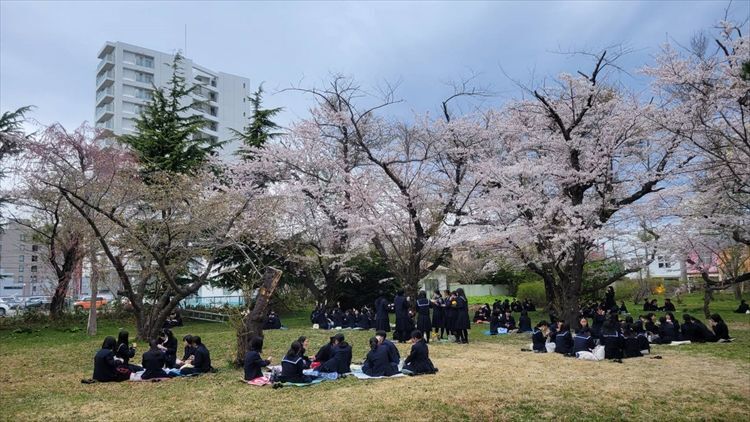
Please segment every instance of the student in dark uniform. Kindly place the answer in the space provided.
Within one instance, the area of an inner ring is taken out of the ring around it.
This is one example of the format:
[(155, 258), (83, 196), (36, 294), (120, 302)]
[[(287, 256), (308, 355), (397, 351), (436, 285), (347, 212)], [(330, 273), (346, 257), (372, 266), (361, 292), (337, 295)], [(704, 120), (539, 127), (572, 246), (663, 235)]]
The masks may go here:
[(676, 310), (675, 306), (674, 305), (669, 298), (666, 298), (664, 303), (663, 310), (663, 311), (668, 312), (675, 312)]
[(740, 303), (738, 307), (735, 311), (732, 312), (736, 313), (740, 313), (743, 314), (747, 313), (750, 309), (750, 304), (749, 306), (743, 298)]
[(650, 343), (646, 332), (641, 322), (639, 321), (631, 324), (632, 331), (636, 333), (636, 336), (640, 350), (642, 354), (650, 354)]
[(320, 372), (344, 374), (351, 372), (350, 368), (352, 357), (352, 348), (345, 340), (344, 335), (339, 333), (334, 336), (334, 344), (332, 350), (332, 354), (331, 358), (322, 364), (318, 369)]
[(448, 290), (444, 290), (445, 302), (445, 325), (446, 331), (450, 337), (451, 334), (457, 339), (458, 338), (455, 332), (455, 324), (457, 313), (456, 308), (452, 306), (452, 302), (454, 302), (456, 296), (455, 292), (451, 292)]
[(619, 313), (624, 314), (628, 314), (628, 310), (626, 306), (624, 301), (621, 301), (619, 309)]
[(470, 323), (468, 307), (468, 301), (462, 288), (458, 288), (456, 291), (456, 297), (451, 302), (451, 306), (456, 312), (455, 319), (456, 317), (454, 328), (457, 337), (456, 342), (459, 343), (468, 344), (468, 331), (470, 328)]
[(501, 327), (501, 311), (502, 310), (498, 309), (497, 310), (493, 310), (490, 319), (490, 335), (497, 335), (498, 333), (498, 328)]
[[(623, 334), (624, 339), (623, 342), (623, 357), (626, 358), (639, 357), (643, 356), (641, 352), (641, 346), (636, 333), (632, 330), (630, 326), (625, 326)], [(605, 353), (606, 355), (606, 348)]]
[(670, 320), (673, 325), (675, 334), (675, 338), (673, 340), (677, 341), (682, 340), (681, 333), (681, 325), (672, 312), (667, 312), (665, 315), (669, 322)]
[(537, 353), (546, 353), (546, 340), (548, 327), (548, 323), (542, 319), (536, 326), (533, 332), (532, 337), (532, 350)]
[(179, 367), (185, 364), (193, 355), (195, 350), (192, 343), (192, 336), (188, 334), (183, 337), (184, 347), (183, 358), (176, 361), (175, 367)]
[(606, 320), (606, 316), (603, 308), (598, 307), (593, 317), (593, 323), (591, 327), (591, 332), (593, 337), (597, 339), (601, 337), (601, 333), (603, 325)]
[(287, 353), (281, 362), (281, 372), (278, 381), (296, 383), (308, 383), (312, 382), (313, 378), (303, 373), (304, 369), (304, 363), (300, 354), (302, 346), (298, 341), (293, 341)]
[(136, 346), (134, 342), (131, 348), (129, 341), (129, 333), (125, 330), (121, 330), (118, 335), (117, 347), (115, 350), (115, 357), (122, 360), (121, 366), (127, 367), (132, 372), (140, 372), (143, 368), (137, 365), (130, 364), (130, 359), (134, 357), (136, 352)]
[(603, 327), (601, 341), (605, 348), (605, 359), (622, 359), (623, 353), (624, 340), (619, 331), (619, 326), (613, 326), (612, 321), (607, 321)]
[(178, 342), (171, 330), (168, 327), (162, 330), (160, 338), (161, 342), (158, 346), (160, 350), (165, 354), (166, 363), (168, 368), (172, 368), (176, 366), (177, 352)]
[(390, 333), (390, 326), (388, 310), (388, 301), (382, 296), (377, 299), (375, 303), (376, 319), (375, 330), (383, 330)]
[(655, 343), (662, 344), (670, 344), (671, 342), (676, 340), (676, 336), (673, 323), (665, 316), (659, 318), (658, 334), (659, 338)]
[(417, 314), (417, 329), (424, 333), (427, 342), (429, 344), (431, 328), (432, 328), (430, 316), (430, 309), (433, 305), (431, 301), (427, 297), (425, 291), (420, 291), (416, 302)]
[(384, 330), (376, 331), (376, 337), (381, 345), (385, 347), (387, 350), (388, 359), (391, 366), (397, 371), (400, 361), (400, 353), (398, 349), (394, 343), (387, 339), (387, 334)]
[(305, 364), (305, 369), (309, 369), (311, 365), (312, 361), (306, 354), (307, 350), (309, 346), (309, 340), (304, 336), (300, 336), (297, 340), (301, 345), (302, 347), (300, 352), (300, 356), (301, 356)]
[(592, 352), (595, 346), (595, 340), (592, 336), (589, 328), (582, 328), (584, 329), (577, 330), (575, 335), (573, 338), (573, 348), (572, 352), (573, 354), (584, 351), (587, 352)]
[(321, 347), (314, 357), (314, 361), (321, 364), (329, 360), (333, 356), (334, 336), (329, 337), (329, 342)]
[(369, 339), (370, 349), (362, 366), (362, 372), (367, 375), (375, 377), (384, 376), (391, 376), (398, 373), (397, 368), (394, 368), (389, 361), (388, 351), (388, 347), (380, 343), (377, 337), (373, 337)]
[(503, 316), (501, 316), (500, 321), (500, 327), (505, 328), (509, 331), (516, 329), (515, 320), (512, 315), (510, 310), (506, 310)]
[(193, 358), (191, 362), (194, 368), (186, 368), (181, 370), (181, 374), (200, 374), (210, 372), (211, 368), (211, 362), (210, 353), (206, 346), (203, 344), (200, 336), (192, 336), (192, 346), (194, 347)]
[(445, 301), (442, 297), (439, 290), (435, 289), (433, 296), (433, 308), (432, 325), (436, 337), (439, 333), (439, 339), (443, 339), (445, 328)]
[(573, 343), (573, 339), (567, 324), (563, 323), (559, 326), (554, 338), (555, 346), (555, 352), (561, 354), (568, 355), (572, 353)]
[(101, 349), (96, 354), (94, 358), (94, 369), (92, 378), (97, 381), (102, 382), (117, 382), (124, 381), (129, 379), (129, 374), (126, 372), (119, 372), (118, 367), (115, 361), (115, 356), (114, 352), (117, 342), (114, 337), (109, 336), (104, 339)]
[(429, 357), (429, 352), (427, 343), (424, 340), (422, 331), (414, 330), (411, 334), (412, 347), (409, 355), (405, 360), (405, 364), (402, 372), (403, 372), (409, 375), (430, 374), (437, 372), (437, 368), (435, 368)]
[(617, 306), (615, 300), (615, 292), (612, 286), (609, 286), (605, 294), (605, 309), (610, 310), (611, 310)]
[(518, 332), (523, 333), (528, 332), (532, 332), (531, 321), (526, 310), (522, 310), (519, 318), (518, 327)]
[(395, 324), (396, 324), (395, 331), (393, 338), (401, 343), (408, 341), (408, 337), (410, 332), (409, 323), (409, 305), (408, 301), (404, 296), (404, 290), (399, 290), (394, 298)]
[(257, 378), (262, 377), (262, 368), (270, 365), (271, 361), (270, 357), (264, 360), (261, 356), (263, 344), (263, 338), (255, 336), (249, 341), (249, 349), (244, 358), (243, 367), (244, 365), (244, 379), (248, 381)]
[(731, 340), (728, 331), (728, 327), (719, 314), (714, 314), (710, 317), (709, 321), (712, 326), (714, 336), (711, 337), (712, 341), (727, 341)]
[(145, 371), (141, 376), (142, 380), (157, 378), (164, 378), (171, 377), (163, 370), (167, 365), (167, 359), (165, 353), (159, 348), (160, 344), (157, 340), (151, 340), (149, 343), (150, 349), (142, 355), (142, 365)]

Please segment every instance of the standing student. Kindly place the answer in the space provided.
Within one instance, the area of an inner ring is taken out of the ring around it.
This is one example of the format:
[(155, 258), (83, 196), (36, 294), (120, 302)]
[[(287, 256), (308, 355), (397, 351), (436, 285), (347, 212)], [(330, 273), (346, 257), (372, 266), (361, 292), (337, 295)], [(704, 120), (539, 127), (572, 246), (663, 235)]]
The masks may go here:
[(157, 378), (166, 378), (168, 376), (164, 369), (167, 365), (167, 358), (164, 352), (160, 349), (158, 340), (151, 340), (149, 343), (150, 349), (143, 354), (142, 359), (142, 365), (145, 371), (141, 376), (142, 380)]
[(437, 337), (439, 332), (439, 339), (443, 339), (445, 328), (445, 301), (442, 297), (439, 290), (435, 289), (433, 296), (433, 313), (432, 326), (435, 334)]
[(334, 336), (334, 344), (332, 348), (332, 354), (331, 358), (322, 364), (318, 369), (320, 372), (344, 374), (351, 372), (350, 368), (352, 357), (352, 348), (345, 340), (345, 336), (339, 333)]
[(126, 371), (120, 372), (115, 361), (115, 356), (114, 352), (117, 342), (115, 338), (111, 336), (109, 336), (104, 339), (101, 349), (95, 354), (94, 361), (93, 379), (100, 382), (117, 382), (124, 381), (129, 379), (129, 373)]
[(304, 363), (300, 354), (302, 347), (298, 341), (293, 341), (287, 353), (281, 362), (281, 373), (278, 380), (282, 382), (301, 383), (308, 383), (312, 382), (313, 378), (303, 373), (304, 369)]
[(382, 330), (388, 332), (390, 331), (390, 326), (388, 310), (388, 302), (382, 295), (375, 301), (376, 321), (375, 326), (376, 330)]
[(244, 379), (248, 381), (257, 378), (262, 377), (262, 368), (270, 365), (272, 359), (269, 357), (264, 360), (261, 356), (263, 344), (263, 337), (255, 336), (249, 341), (249, 349), (244, 358), (243, 364), (244, 370)]
[(130, 359), (134, 357), (136, 352), (136, 345), (134, 342), (131, 347), (129, 343), (129, 333), (125, 330), (120, 330), (118, 337), (117, 346), (115, 350), (115, 357), (123, 361), (121, 365), (127, 367), (132, 372), (140, 372), (143, 368), (137, 365), (130, 364)]
[(423, 337), (423, 333), (418, 330), (414, 330), (411, 334), (412, 347), (409, 355), (405, 360), (405, 364), (402, 372), (410, 375), (429, 374), (437, 372), (437, 368), (435, 368), (429, 357), (429, 353), (428, 346)]
[(613, 287), (609, 286), (605, 294), (605, 309), (610, 310), (617, 307), (615, 300), (615, 292)]
[(407, 330), (409, 326), (409, 304), (407, 298), (404, 297), (404, 290), (399, 290), (394, 299), (394, 308), (396, 323), (394, 339), (402, 343), (408, 340), (409, 333)]
[(468, 344), (468, 331), (470, 328), (470, 323), (468, 307), (468, 301), (462, 288), (458, 288), (456, 291), (456, 297), (451, 302), (451, 307), (456, 311), (456, 317), (454, 329), (457, 337), (456, 341), (457, 343)]
[(176, 366), (177, 352), (178, 342), (171, 330), (168, 328), (164, 328), (161, 332), (160, 338), (161, 342), (158, 344), (158, 348), (163, 352), (165, 356), (166, 362), (168, 368), (172, 368)]
[(369, 376), (377, 377), (382, 376), (390, 376), (398, 374), (397, 367), (394, 368), (389, 361), (388, 351), (388, 347), (381, 343), (377, 337), (372, 337), (369, 341), (370, 349), (362, 366), (362, 372)]
[(547, 335), (548, 325), (546, 321), (542, 320), (536, 326), (534, 331), (532, 335), (532, 350), (537, 353), (546, 353), (546, 339)]
[(424, 333), (428, 344), (430, 340), (430, 334), (432, 327), (430, 316), (430, 309), (433, 305), (431, 301), (427, 297), (425, 291), (420, 291), (416, 302), (417, 312), (417, 329)]
[(454, 340), (458, 338), (455, 332), (455, 323), (457, 314), (457, 310), (452, 304), (455, 300), (455, 293), (448, 290), (444, 290), (445, 302), (445, 314), (446, 318), (445, 323), (446, 331), (450, 337), (450, 335), (454, 335)]

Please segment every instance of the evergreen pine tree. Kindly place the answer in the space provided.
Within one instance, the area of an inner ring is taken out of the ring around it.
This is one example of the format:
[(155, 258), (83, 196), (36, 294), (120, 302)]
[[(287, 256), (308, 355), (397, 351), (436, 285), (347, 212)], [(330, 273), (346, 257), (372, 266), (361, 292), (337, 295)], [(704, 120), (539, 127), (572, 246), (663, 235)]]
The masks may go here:
[(238, 150), (237, 154), (246, 160), (253, 158), (253, 149), (262, 148), (268, 140), (281, 135), (281, 132), (275, 132), (275, 130), (282, 128), (271, 119), (284, 109), (280, 107), (268, 109), (261, 108), (262, 103), (263, 87), (261, 83), (258, 88), (248, 100), (251, 102), (253, 109), (249, 125), (245, 127), (242, 132), (233, 130), (238, 139), (242, 140), (244, 145)]
[(187, 83), (180, 67), (182, 57), (178, 52), (171, 65), (173, 75), (165, 88), (154, 88), (152, 100), (147, 104), (136, 122), (136, 133), (122, 136), (118, 140), (132, 148), (141, 164), (146, 175), (163, 171), (184, 174), (192, 174), (202, 166), (210, 155), (214, 155), (223, 143), (216, 140), (200, 137), (200, 129), (206, 125), (206, 120), (199, 115), (192, 114), (191, 107), (202, 103), (191, 99), (190, 94), (196, 87)]

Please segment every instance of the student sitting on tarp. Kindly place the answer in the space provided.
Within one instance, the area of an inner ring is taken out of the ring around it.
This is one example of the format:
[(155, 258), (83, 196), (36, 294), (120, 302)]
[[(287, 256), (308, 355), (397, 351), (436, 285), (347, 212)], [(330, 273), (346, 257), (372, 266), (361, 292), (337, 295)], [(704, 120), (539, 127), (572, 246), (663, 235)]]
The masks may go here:
[(343, 374), (351, 372), (350, 368), (352, 357), (352, 347), (346, 342), (343, 334), (338, 333), (333, 337), (334, 343), (332, 347), (332, 356), (319, 367), (318, 371), (326, 373), (334, 373)]
[(386, 376), (390, 376), (398, 374), (397, 367), (392, 366), (389, 360), (389, 351), (387, 345), (381, 344), (377, 337), (371, 337), (369, 341), (370, 349), (362, 366), (362, 372), (369, 376), (375, 377)]
[(298, 341), (293, 341), (287, 353), (281, 362), (281, 373), (277, 380), (281, 382), (300, 383), (308, 383), (312, 382), (313, 378), (303, 373), (304, 369), (304, 363), (300, 354), (302, 347)]
[(423, 337), (423, 333), (419, 330), (414, 330), (411, 334), (412, 347), (409, 356), (405, 359), (405, 363), (402, 372), (408, 375), (431, 374), (437, 372), (437, 368), (435, 368), (429, 357), (429, 353), (428, 346)]
[(249, 349), (244, 358), (243, 364), (244, 368), (244, 379), (249, 381), (263, 376), (262, 372), (262, 368), (270, 365), (271, 361), (270, 357), (264, 360), (261, 356), (263, 344), (263, 338), (255, 335), (249, 342)]
[(118, 366), (115, 360), (114, 350), (117, 343), (114, 337), (109, 336), (104, 339), (101, 349), (96, 354), (94, 358), (94, 364), (93, 379), (100, 382), (117, 382), (124, 381), (129, 379), (129, 371), (123, 368), (125, 370), (118, 370)]

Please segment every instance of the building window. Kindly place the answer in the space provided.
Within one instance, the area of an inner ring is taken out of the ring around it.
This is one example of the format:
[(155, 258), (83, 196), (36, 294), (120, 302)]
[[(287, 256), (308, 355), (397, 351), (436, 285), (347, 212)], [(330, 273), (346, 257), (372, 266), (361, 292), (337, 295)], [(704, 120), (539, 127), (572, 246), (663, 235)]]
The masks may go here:
[(37, 252), (39, 249), (39, 245), (32, 245), (32, 250), (33, 252)]
[(31, 272), (37, 272), (38, 268), (36, 265), (32, 265), (31, 268)]
[(152, 75), (148, 73), (141, 72), (137, 72), (136, 75), (136, 81), (146, 83), (153, 83), (153, 75)]
[(33, 262), (37, 262), (38, 260), (38, 256), (36, 255), (32, 255), (31, 260)]
[(38, 279), (36, 275), (31, 275), (30, 277), (30, 281), (33, 285), (33, 283), (37, 283), (38, 281)]
[(25, 234), (20, 234), (19, 240), (22, 242), (25, 242), (27, 239), (27, 235)]
[(19, 255), (19, 262), (24, 262), (25, 260), (25, 256), (23, 255)]
[(671, 262), (667, 261), (665, 257), (663, 256), (658, 256), (657, 258), (658, 268), (668, 269), (671, 268), (672, 264)]
[(138, 54), (137, 56), (136, 54), (136, 64), (140, 66), (152, 68), (154, 67), (153, 58), (151, 57)]
[(18, 276), (17, 281), (20, 285), (21, 284), (24, 282), (24, 276)]
[(24, 267), (22, 263), (20, 266), (19, 264), (19, 267), (18, 272), (20, 273), (24, 272)]

